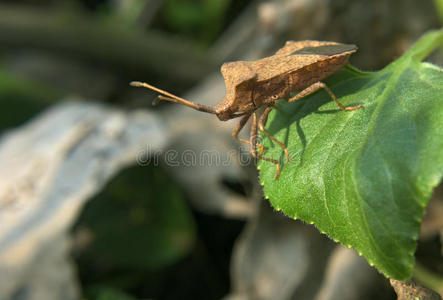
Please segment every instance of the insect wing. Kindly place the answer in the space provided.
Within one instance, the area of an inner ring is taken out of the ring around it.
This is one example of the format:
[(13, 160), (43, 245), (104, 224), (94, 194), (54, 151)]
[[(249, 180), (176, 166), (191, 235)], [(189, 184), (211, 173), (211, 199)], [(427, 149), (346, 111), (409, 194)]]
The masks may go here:
[[(306, 41), (301, 42), (288, 42), (281, 50), (280, 55), (275, 55), (265, 59), (256, 62), (255, 67), (258, 72), (258, 83), (266, 81), (278, 76), (285, 76), (286, 74), (295, 72), (300, 69), (315, 63), (328, 60), (334, 57), (348, 56), (357, 51), (357, 46), (350, 44), (345, 44), (330, 42)], [(288, 55), (282, 55), (282, 53), (288, 53)], [(289, 50), (293, 51), (289, 55)], [(300, 48), (301, 44), (305, 47)]]
[(350, 54), (356, 51), (357, 51), (357, 46), (350, 44), (334, 44), (332, 45), (325, 45), (314, 47), (305, 47), (295, 51), (290, 54), (291, 56), (294, 55), (314, 55), (327, 56), (331, 56), (348, 53)]

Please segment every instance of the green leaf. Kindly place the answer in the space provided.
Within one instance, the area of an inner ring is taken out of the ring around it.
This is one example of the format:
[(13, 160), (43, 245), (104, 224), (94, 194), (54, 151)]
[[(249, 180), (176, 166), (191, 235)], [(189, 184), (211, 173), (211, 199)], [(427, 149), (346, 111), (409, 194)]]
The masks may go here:
[(265, 195), (276, 209), (295, 219), (300, 219), (315, 226), (334, 240), (354, 249), (387, 277), (403, 280), (411, 276), (414, 262), (414, 253), (424, 209), (434, 188), (442, 179), (443, 161), (443, 69), (420, 61), (443, 43), (443, 30), (427, 33), (404, 55), (381, 71), (372, 73), (362, 72), (349, 67), (329, 78), (326, 83), (343, 104), (348, 105), (364, 104), (364, 109), (352, 111), (341, 111), (323, 90), (295, 103), (280, 102), (280, 108), (272, 111), (266, 127), (271, 134), (287, 146), (292, 160), (287, 164), (282, 149), (268, 138), (263, 137), (266, 151), (264, 156), (282, 161), (282, 170), (278, 179), (274, 180), (276, 165), (262, 160), (258, 166)]
[(436, 9), (438, 15), (441, 23), (443, 24), (443, 0), (434, 0), (434, 2)]

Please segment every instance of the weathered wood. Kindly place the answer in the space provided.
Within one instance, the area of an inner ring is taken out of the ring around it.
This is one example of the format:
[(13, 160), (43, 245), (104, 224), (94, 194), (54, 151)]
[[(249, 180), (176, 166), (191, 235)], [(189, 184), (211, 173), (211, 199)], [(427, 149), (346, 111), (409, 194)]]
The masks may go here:
[(67, 259), (67, 232), (86, 200), (98, 192), (117, 171), (129, 164), (135, 164), (138, 156), (148, 146), (153, 152), (163, 147), (168, 137), (159, 119), (151, 113), (138, 111), (127, 113), (96, 104), (72, 103), (61, 104), (44, 113), (31, 122), (5, 135), (0, 141), (0, 293), (5, 300), (22, 290), (26, 290), (26, 297), (19, 299), (78, 299), (78, 294)]
[(442, 299), (439, 294), (429, 289), (418, 284), (411, 280), (401, 281), (395, 280), (391, 278), (390, 282), (395, 291), (397, 295), (397, 300), (410, 300), (414, 299), (427, 300), (440, 300)]

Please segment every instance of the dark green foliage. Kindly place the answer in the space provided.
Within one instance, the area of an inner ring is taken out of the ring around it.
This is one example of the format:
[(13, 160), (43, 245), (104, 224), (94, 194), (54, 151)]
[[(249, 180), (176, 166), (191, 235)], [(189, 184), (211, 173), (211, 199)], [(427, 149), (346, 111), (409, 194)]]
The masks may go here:
[(150, 167), (132, 167), (122, 172), (108, 184), (104, 191), (89, 201), (80, 217), (75, 230), (89, 232), (92, 237), (92, 243), (81, 254), (78, 259), (85, 270), (92, 268), (95, 270), (83, 276), (93, 282), (108, 283), (106, 277), (113, 273), (125, 274), (124, 270), (132, 270), (123, 277), (117, 287), (131, 286), (131, 281), (137, 282), (136, 274), (153, 272), (169, 265), (182, 258), (191, 251), (195, 238), (195, 226), (192, 215), (185, 203), (180, 190), (160, 168)]

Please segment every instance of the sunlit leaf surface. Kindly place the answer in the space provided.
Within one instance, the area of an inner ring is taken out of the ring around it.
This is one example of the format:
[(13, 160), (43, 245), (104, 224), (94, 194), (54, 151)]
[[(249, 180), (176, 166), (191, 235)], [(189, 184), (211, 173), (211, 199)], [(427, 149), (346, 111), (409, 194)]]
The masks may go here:
[(386, 276), (404, 280), (412, 274), (414, 255), (424, 209), (434, 188), (441, 180), (443, 168), (443, 69), (428, 63), (420, 62), (431, 52), (443, 44), (443, 30), (428, 33), (422, 38), (403, 56), (379, 72), (365, 73), (348, 68), (329, 78), (326, 83), (345, 105), (364, 104), (364, 109), (349, 112), (340, 110), (325, 92), (321, 91), (296, 103), (280, 102), (280, 108), (271, 113), (267, 126), (268, 131), (287, 146), (291, 157), (289, 164), (284, 159), (284, 153), (278, 145), (265, 137), (266, 156), (282, 160), (282, 171), (278, 180), (274, 180), (276, 169), (272, 163), (260, 161), (259, 165), (261, 182), (264, 186), (264, 193), (276, 210), (282, 211), (291, 218), (296, 218), (315, 225), (321, 231), (336, 241), (355, 249)]

